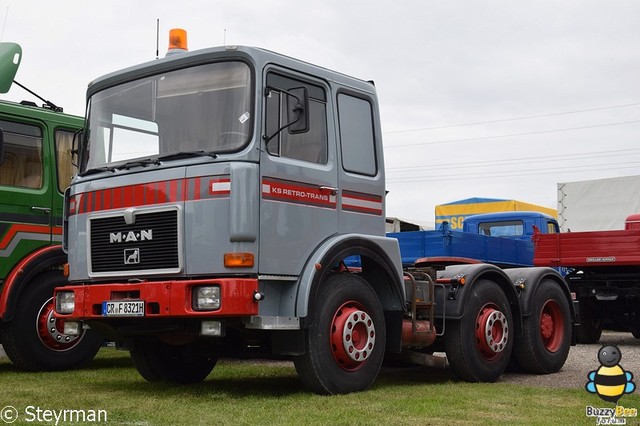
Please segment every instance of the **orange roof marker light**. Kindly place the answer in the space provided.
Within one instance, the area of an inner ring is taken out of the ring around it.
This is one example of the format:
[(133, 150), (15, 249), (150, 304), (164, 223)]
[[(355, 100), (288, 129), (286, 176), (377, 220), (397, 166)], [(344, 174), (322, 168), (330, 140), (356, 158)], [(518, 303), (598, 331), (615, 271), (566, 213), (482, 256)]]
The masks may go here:
[(169, 33), (169, 47), (166, 56), (169, 56), (178, 53), (183, 53), (188, 51), (187, 44), (187, 34), (186, 30), (177, 28), (175, 29), (171, 29)]

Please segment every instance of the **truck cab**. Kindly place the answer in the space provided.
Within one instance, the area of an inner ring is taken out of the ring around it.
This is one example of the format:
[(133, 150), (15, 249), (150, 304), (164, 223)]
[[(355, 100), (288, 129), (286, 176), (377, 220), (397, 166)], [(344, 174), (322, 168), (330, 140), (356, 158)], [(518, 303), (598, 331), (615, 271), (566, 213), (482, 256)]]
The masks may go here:
[(534, 233), (536, 228), (543, 233), (556, 233), (560, 232), (557, 220), (551, 216), (543, 213), (530, 211), (516, 211), (512, 212), (500, 212), (481, 214), (466, 217), (463, 223), (463, 232), (496, 237), (505, 237), (530, 241)]

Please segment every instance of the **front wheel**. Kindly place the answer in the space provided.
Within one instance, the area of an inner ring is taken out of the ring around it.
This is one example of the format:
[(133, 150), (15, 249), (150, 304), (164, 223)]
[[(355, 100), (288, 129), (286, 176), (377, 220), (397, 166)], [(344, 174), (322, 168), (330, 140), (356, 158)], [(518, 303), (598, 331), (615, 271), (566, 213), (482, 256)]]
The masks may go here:
[(454, 373), (464, 380), (474, 382), (495, 382), (502, 374), (508, 366), (513, 345), (512, 318), (511, 310), (506, 296), (495, 282), (488, 280), (480, 280), (474, 284), (466, 298), (463, 316), (460, 320), (452, 321), (447, 324), (445, 339), (445, 349), (448, 360)]
[(78, 336), (64, 335), (64, 321), (54, 317), (54, 305), (53, 296), (54, 288), (65, 284), (66, 280), (62, 273), (56, 270), (52, 270), (41, 273), (28, 283), (20, 296), (14, 317), (3, 327), (3, 346), (7, 355), (14, 364), (20, 368), (31, 371), (42, 371), (63, 370), (81, 367), (93, 359), (102, 344), (102, 338), (92, 330), (85, 330)]
[(530, 372), (540, 374), (554, 373), (560, 370), (564, 364), (569, 353), (571, 333), (571, 317), (569, 303), (563, 291), (555, 281), (545, 280), (540, 283), (534, 295), (531, 315), (524, 320), (522, 339), (517, 340), (514, 347), (514, 354), (520, 366)]
[(365, 390), (370, 387), (376, 378), (381, 367), (385, 350), (386, 334), (383, 310), (376, 294), (367, 282), (359, 276), (348, 274), (335, 274), (320, 284), (313, 313), (312, 324), (306, 332), (305, 354), (294, 358), (294, 363), (299, 376), (307, 388), (319, 394), (340, 394)]
[(217, 361), (217, 357), (208, 352), (205, 348), (197, 343), (178, 345), (171, 345), (154, 338), (139, 338), (134, 340), (133, 346), (130, 352), (134, 365), (143, 378), (150, 382), (163, 381), (185, 384), (202, 382), (211, 372)]

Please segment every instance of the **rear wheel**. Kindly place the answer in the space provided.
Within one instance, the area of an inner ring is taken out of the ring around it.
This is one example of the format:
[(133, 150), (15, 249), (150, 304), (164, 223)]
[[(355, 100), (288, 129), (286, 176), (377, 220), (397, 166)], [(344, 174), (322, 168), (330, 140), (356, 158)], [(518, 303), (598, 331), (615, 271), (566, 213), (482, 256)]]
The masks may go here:
[(515, 342), (514, 354), (520, 366), (527, 371), (534, 373), (543, 374), (553, 373), (559, 371), (565, 363), (569, 352), (571, 332), (571, 319), (569, 303), (563, 291), (555, 281), (545, 280), (540, 283), (534, 295), (531, 315), (523, 321), (523, 337)]
[(197, 343), (182, 345), (171, 345), (154, 338), (137, 338), (134, 343), (130, 353), (135, 366), (144, 379), (151, 382), (160, 381), (166, 381), (185, 384), (201, 382), (211, 373), (217, 361), (217, 357), (213, 356)]
[(306, 332), (306, 354), (294, 358), (294, 363), (299, 376), (306, 387), (319, 394), (338, 394), (365, 390), (370, 387), (376, 378), (381, 367), (384, 355), (386, 335), (383, 311), (376, 294), (367, 282), (360, 277), (350, 274), (337, 274), (329, 277), (321, 286), (318, 292), (311, 326)]
[(55, 287), (64, 285), (67, 281), (60, 271), (51, 270), (40, 274), (33, 279), (24, 290), (17, 305), (15, 314), (12, 320), (3, 326), (3, 346), (7, 355), (16, 366), (31, 371), (63, 370), (81, 367), (92, 360), (102, 344), (102, 338), (92, 330), (85, 330), (78, 336), (64, 335), (64, 321), (54, 317), (54, 308), (53, 293)]
[(452, 369), (458, 376), (467, 381), (478, 382), (492, 382), (497, 380), (505, 370), (509, 362), (513, 345), (512, 316), (507, 297), (495, 282), (488, 280), (480, 280), (474, 284), (466, 298), (463, 317), (459, 320), (448, 323), (445, 338), (445, 350)]
[(597, 343), (601, 337), (603, 326), (602, 320), (599, 316), (593, 302), (587, 300), (579, 305), (579, 321), (580, 325), (576, 327), (576, 338), (578, 343)]

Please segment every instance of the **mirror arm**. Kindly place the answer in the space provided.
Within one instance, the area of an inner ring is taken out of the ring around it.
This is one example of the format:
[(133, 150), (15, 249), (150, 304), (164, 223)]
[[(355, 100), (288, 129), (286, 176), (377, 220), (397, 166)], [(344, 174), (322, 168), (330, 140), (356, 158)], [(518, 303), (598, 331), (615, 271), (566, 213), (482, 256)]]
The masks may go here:
[(53, 110), (53, 111), (58, 112), (63, 112), (63, 108), (57, 106), (53, 103), (43, 98), (37, 94), (15, 80), (12, 82), (14, 83), (32, 95), (36, 97), (45, 103), (45, 105)]
[[(303, 110), (300, 99), (295, 95), (287, 91), (281, 91), (286, 94), (295, 98), (298, 102), (297, 106), (293, 109), (299, 113), (297, 119), (289, 123), (288, 123), (281, 127), (270, 136), (264, 135), (262, 137), (266, 144), (282, 131), (293, 125), (299, 121), (302, 116)], [(268, 96), (273, 88), (268, 85), (265, 89), (265, 96)]]
[[(302, 115), (301, 112), (298, 116), (298, 118), (290, 123), (288, 123), (283, 126), (273, 133), (271, 136), (263, 135), (263, 140), (267, 143), (282, 131), (293, 125), (299, 121)], [(299, 108), (300, 110), (303, 108)]]

